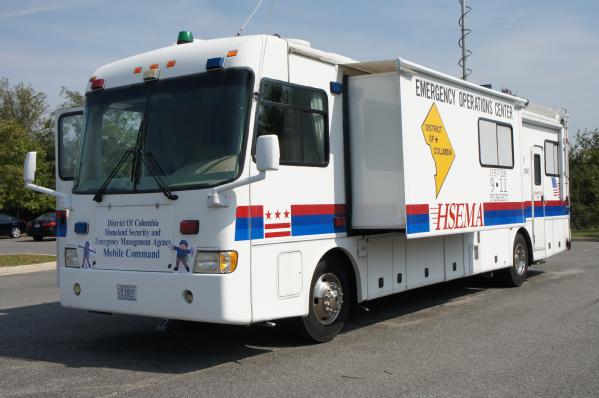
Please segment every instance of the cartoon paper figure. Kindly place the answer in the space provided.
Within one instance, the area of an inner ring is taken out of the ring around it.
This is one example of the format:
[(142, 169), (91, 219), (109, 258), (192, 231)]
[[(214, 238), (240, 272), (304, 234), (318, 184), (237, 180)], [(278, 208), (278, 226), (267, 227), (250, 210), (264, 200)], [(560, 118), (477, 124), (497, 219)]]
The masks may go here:
[(185, 268), (186, 272), (190, 272), (190, 268), (187, 262), (189, 256), (193, 255), (193, 248), (188, 248), (188, 242), (185, 240), (181, 240), (178, 247), (172, 245), (172, 250), (175, 250), (177, 254), (176, 258), (176, 262), (174, 272), (179, 272), (181, 265)]
[(81, 268), (92, 268), (92, 265), (90, 260), (92, 256), (96, 254), (96, 252), (93, 248), (88, 240), (87, 240), (82, 243), (84, 244), (77, 246), (82, 249), (83, 249), (83, 258), (81, 266)]

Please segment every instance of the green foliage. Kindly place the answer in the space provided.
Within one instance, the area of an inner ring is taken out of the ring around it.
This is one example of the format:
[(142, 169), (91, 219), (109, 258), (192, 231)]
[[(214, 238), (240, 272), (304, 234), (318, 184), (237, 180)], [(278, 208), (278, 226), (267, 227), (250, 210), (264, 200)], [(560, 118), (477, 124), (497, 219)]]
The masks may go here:
[(0, 141), (4, 147), (0, 154), (0, 208), (4, 212), (11, 213), (18, 217), (28, 216), (46, 211), (54, 207), (54, 198), (25, 189), (23, 179), (23, 162), (28, 151), (38, 151), (36, 184), (48, 186), (52, 183), (52, 169), (46, 160), (44, 148), (30, 136), (20, 124), (13, 120), (0, 120)]
[(576, 143), (571, 147), (569, 155), (570, 161), (570, 173), (571, 217), (573, 228), (580, 229), (595, 228), (599, 227), (599, 129), (591, 130), (579, 131), (576, 136)]
[[(51, 188), (55, 186), (54, 116), (49, 110), (46, 94), (41, 92), (36, 92), (31, 86), (21, 83), (11, 86), (7, 78), (0, 78), (0, 210), (18, 217), (31, 218), (41, 213), (55, 209), (55, 201), (52, 197), (24, 189), (23, 174), (23, 164), (26, 152), (37, 151), (37, 161), (36, 184)], [(66, 101), (60, 106), (82, 106), (84, 98), (82, 94), (62, 87), (60, 94)]]

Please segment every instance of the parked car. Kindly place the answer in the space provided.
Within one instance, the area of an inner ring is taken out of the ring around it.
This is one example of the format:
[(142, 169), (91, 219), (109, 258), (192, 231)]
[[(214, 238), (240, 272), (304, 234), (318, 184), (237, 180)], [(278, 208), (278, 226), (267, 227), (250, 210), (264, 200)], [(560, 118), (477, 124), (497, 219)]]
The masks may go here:
[(43, 214), (27, 223), (27, 234), (37, 241), (41, 241), (44, 237), (49, 236), (56, 236), (56, 229), (57, 225), (55, 212), (50, 212)]
[(24, 221), (7, 214), (0, 213), (0, 235), (8, 235), (13, 238), (17, 238), (21, 236), (21, 232), (25, 230), (26, 225)]

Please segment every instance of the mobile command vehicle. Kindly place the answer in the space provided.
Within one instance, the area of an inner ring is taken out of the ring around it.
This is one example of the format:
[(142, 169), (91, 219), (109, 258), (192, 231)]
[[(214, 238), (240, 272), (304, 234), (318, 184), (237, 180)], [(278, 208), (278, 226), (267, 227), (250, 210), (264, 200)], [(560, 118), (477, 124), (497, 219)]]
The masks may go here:
[(524, 282), (529, 266), (570, 248), (567, 153), (567, 114), (528, 104), (527, 100), (463, 81), (399, 58), (365, 63), (312, 48), (308, 42), (265, 35), (246, 36), (202, 41), (183, 31), (176, 44), (98, 67), (87, 85), (85, 108), (62, 111), (57, 118), (57, 154), (56, 191), (34, 185), (35, 153), (29, 153), (24, 166), (27, 187), (57, 196), (58, 274), (61, 302), (63, 306), (96, 311), (215, 323), (247, 325), (296, 316), (307, 337), (320, 342), (330, 340), (344, 327), (351, 303), (365, 301), (427, 285), (491, 271), (516, 287)]

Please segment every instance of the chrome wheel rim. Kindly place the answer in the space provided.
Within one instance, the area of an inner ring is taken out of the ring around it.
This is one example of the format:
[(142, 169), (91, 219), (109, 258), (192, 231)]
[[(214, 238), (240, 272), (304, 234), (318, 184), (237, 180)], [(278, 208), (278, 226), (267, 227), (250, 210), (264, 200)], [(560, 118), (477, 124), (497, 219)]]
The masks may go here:
[(343, 295), (342, 286), (337, 276), (331, 273), (326, 273), (319, 277), (314, 286), (312, 294), (312, 304), (315, 316), (321, 324), (326, 325), (333, 323), (338, 317), (341, 311), (343, 304)]
[(519, 243), (518, 243), (515, 248), (514, 253), (514, 267), (516, 268), (516, 272), (520, 275), (523, 274), (526, 266), (527, 260), (526, 249), (523, 244)]
[(20, 234), (20, 229), (17, 227), (13, 227), (13, 229), (11, 231), (11, 236), (14, 238), (19, 238), (21, 233)]

